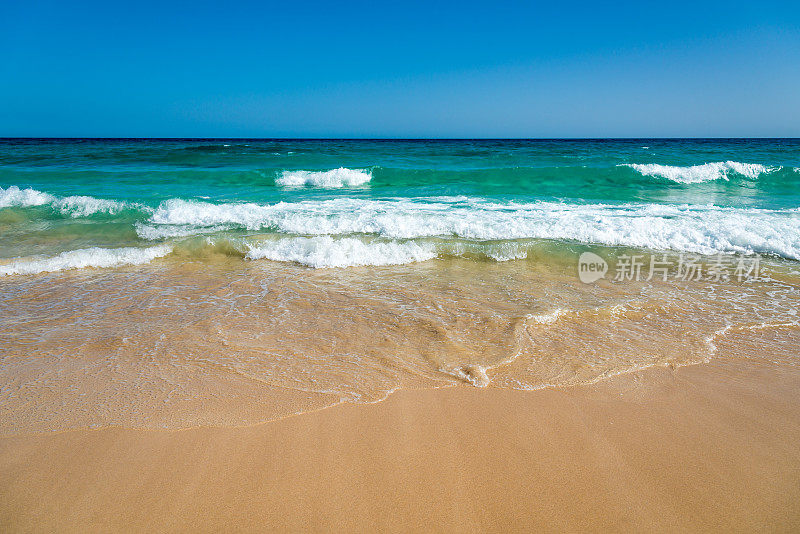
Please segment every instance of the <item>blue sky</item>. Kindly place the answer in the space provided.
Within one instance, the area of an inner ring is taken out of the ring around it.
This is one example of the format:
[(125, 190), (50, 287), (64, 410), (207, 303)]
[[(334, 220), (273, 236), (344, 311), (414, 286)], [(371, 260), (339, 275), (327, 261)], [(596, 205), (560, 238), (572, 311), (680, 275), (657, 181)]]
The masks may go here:
[(800, 136), (800, 2), (618, 2), (612, 7), (599, 2), (322, 2), (83, 2), (6, 0), (0, 4), (0, 136), (375, 137), (549, 137)]

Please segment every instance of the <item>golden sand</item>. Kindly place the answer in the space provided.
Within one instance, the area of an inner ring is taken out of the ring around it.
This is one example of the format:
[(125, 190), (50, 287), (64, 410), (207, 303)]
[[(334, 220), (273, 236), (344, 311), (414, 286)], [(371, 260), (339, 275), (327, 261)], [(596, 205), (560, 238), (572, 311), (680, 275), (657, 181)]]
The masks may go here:
[(293, 265), (249, 264), (223, 257), (105, 270), (87, 270), (0, 280), (0, 532), (426, 531), (790, 531), (800, 529), (800, 331), (797, 309), (800, 281), (774, 264), (763, 281), (580, 283), (571, 265), (536, 262), (480, 262), (455, 259), (394, 267), (312, 270)]
[(800, 373), (797, 366), (724, 358), (718, 362), (676, 369), (657, 368), (616, 377), (594, 385), (527, 391), (468, 387), (398, 391), (379, 404), (346, 404), (249, 427), (150, 431), (123, 429), (84, 430), (2, 438), (0, 442), (0, 526), (4, 532), (58, 532), (382, 531), (713, 531), (790, 531), (800, 529)]

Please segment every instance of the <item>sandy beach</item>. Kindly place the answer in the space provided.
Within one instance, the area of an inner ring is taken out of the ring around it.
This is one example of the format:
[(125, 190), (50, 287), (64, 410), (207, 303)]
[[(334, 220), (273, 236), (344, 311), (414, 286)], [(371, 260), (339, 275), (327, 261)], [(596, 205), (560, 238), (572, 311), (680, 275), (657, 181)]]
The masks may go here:
[(800, 68), (800, 2), (670, 3), (424, 2), (20, 2), (0, 4), (4, 83), (0, 84), (0, 533), (649, 533), (800, 533)]
[(723, 360), (674, 370), (663, 367), (622, 375), (591, 385), (526, 392), (465, 386), (397, 392), (378, 404), (347, 404), (253, 426), (237, 428), (195, 428), (178, 431), (88, 430), (10, 437), (0, 439), (0, 524), (5, 532), (244, 531), (567, 531), (792, 531), (800, 527), (800, 398), (800, 368), (743, 359)]

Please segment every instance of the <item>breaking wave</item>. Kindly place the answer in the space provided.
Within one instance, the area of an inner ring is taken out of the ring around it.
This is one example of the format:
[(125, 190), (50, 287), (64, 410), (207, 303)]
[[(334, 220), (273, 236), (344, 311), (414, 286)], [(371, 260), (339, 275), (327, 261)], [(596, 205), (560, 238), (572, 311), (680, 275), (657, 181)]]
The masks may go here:
[(356, 238), (346, 238), (334, 239), (329, 236), (307, 238), (301, 237), (280, 239), (270, 243), (264, 243), (251, 247), (246, 256), (249, 259), (267, 259), (275, 261), (293, 262), (316, 268), (395, 265), (430, 260), (437, 256), (433, 248), (412, 242), (366, 242)]
[(623, 164), (619, 166), (630, 167), (643, 175), (664, 178), (679, 183), (698, 183), (722, 179), (727, 180), (729, 174), (735, 173), (753, 180), (763, 173), (772, 172), (775, 168), (759, 164), (747, 163), (742, 163), (734, 161), (725, 162), (714, 162), (691, 166), (675, 166), (655, 164)]
[(99, 268), (105, 268), (126, 265), (136, 265), (148, 263), (157, 258), (165, 256), (171, 252), (172, 247), (168, 245), (161, 245), (153, 247), (143, 248), (130, 247), (110, 249), (95, 247), (64, 252), (53, 257), (46, 258), (28, 259), (18, 258), (9, 263), (0, 265), (0, 276), (23, 274), (34, 274), (92, 267)]
[(231, 225), (253, 230), (266, 230), (298, 235), (332, 235), (371, 234), (393, 239), (409, 239), (429, 237), (453, 237), (476, 240), (549, 239), (709, 254), (721, 253), (765, 253), (800, 260), (800, 209), (772, 210), (752, 208), (724, 208), (711, 205), (607, 204), (578, 204), (547, 202), (520, 203), (438, 198), (434, 201), (347, 199), (268, 204), (220, 204), (174, 199), (165, 202), (156, 209), (150, 222), (155, 225), (193, 226), (201, 229), (222, 225)]
[(47, 204), (55, 200), (55, 197), (49, 194), (38, 191), (31, 188), (21, 189), (16, 186), (11, 186), (7, 188), (0, 187), (0, 208), (37, 206)]
[(280, 177), (276, 179), (276, 185), (295, 187), (308, 186), (324, 188), (335, 188), (359, 186), (368, 183), (372, 177), (370, 171), (342, 168), (325, 171), (283, 171)]
[(140, 210), (145, 208), (141, 205), (104, 199), (101, 199), (88, 196), (71, 196), (56, 200), (51, 204), (63, 214), (73, 217), (83, 217), (101, 213), (113, 215), (128, 209)]
[(97, 198), (89, 196), (69, 196), (60, 198), (31, 188), (21, 189), (17, 186), (11, 186), (5, 189), (0, 186), (0, 208), (17, 207), (31, 207), (48, 205), (62, 214), (76, 218), (102, 213), (113, 215), (128, 209), (144, 211), (149, 211), (146, 207), (140, 204)]

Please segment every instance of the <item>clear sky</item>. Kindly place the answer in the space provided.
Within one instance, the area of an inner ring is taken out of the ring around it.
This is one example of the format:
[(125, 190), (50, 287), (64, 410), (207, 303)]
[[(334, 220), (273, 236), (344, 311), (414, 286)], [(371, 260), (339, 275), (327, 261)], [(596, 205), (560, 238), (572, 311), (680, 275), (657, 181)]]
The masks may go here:
[(0, 136), (373, 137), (551, 137), (800, 136), (800, 1), (631, 2), (428, 2), (412, 0), (392, 2), (228, 2), (4, 0), (0, 3)]

